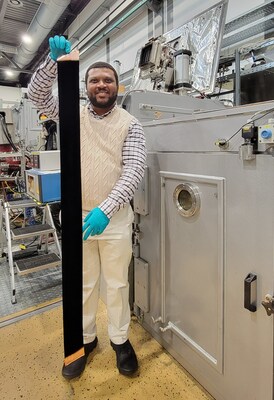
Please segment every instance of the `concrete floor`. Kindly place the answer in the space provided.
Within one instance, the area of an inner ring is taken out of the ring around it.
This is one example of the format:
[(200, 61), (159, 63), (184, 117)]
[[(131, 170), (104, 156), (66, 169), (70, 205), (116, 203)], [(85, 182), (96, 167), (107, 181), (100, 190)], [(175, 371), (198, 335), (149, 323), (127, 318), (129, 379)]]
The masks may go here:
[(0, 400), (83, 400), (87, 399), (91, 400), (145, 400), (158, 399), (209, 400), (213, 399), (139, 324), (135, 319), (132, 320), (130, 338), (139, 359), (140, 369), (138, 376), (130, 378), (119, 375), (115, 365), (115, 354), (110, 346), (106, 330), (106, 312), (104, 304), (100, 303), (98, 318), (98, 331), (99, 345), (93, 354), (81, 377), (69, 382), (62, 377), (61, 370), (63, 359), (62, 324), (62, 310), (60, 306), (13, 324), (1, 328), (0, 352), (1, 356), (0, 369)]

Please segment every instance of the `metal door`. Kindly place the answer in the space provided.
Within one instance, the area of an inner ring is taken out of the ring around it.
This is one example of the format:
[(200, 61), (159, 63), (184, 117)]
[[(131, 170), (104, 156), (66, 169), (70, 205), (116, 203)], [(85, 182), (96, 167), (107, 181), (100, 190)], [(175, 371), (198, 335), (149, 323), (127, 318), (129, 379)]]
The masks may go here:
[[(267, 293), (273, 295), (274, 191), (274, 158), (269, 155), (260, 155), (251, 163), (243, 163), (236, 154), (184, 153), (152, 153), (148, 158), (150, 185), (148, 215), (140, 217), (140, 257), (147, 262), (149, 271), (149, 311), (144, 313), (143, 326), (218, 400), (273, 400), (273, 315), (268, 317), (261, 303)], [(245, 308), (245, 280), (251, 273), (257, 276), (254, 300), (256, 307), (255, 313)], [(191, 216), (183, 215), (184, 211)]]
[(223, 354), (223, 292), (224, 256), (224, 178), (177, 173), (161, 172), (162, 190), (161, 202), (162, 262), (162, 321), (167, 324), (163, 331), (172, 331), (210, 364), (214, 368), (221, 372), (223, 368), (222, 360)]

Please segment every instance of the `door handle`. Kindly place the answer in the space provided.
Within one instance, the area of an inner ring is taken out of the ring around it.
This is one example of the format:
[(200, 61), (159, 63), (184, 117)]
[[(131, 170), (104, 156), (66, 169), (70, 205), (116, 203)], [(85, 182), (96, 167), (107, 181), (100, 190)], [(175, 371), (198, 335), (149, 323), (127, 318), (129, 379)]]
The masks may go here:
[(248, 309), (251, 312), (256, 312), (257, 308), (256, 306), (257, 292), (257, 275), (250, 273), (249, 273), (245, 279), (244, 282), (244, 308)]

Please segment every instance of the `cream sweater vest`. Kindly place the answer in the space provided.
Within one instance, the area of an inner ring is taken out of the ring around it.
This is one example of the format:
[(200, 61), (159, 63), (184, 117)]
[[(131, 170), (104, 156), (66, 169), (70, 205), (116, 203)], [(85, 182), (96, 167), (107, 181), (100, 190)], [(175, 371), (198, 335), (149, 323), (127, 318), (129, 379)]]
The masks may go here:
[(116, 108), (112, 113), (101, 119), (95, 119), (90, 113), (87, 106), (82, 109), (80, 117), (81, 125), (81, 168), (82, 190), (82, 210), (88, 211), (97, 206), (106, 199), (121, 175), (122, 167), (122, 150), (125, 139), (128, 133), (129, 126), (133, 118), (127, 111), (121, 108)]

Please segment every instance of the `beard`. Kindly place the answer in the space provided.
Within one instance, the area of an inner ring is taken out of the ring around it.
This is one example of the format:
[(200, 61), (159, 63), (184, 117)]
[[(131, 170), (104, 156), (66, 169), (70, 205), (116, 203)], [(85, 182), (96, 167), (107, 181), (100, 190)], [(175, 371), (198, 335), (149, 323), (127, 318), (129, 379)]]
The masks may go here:
[(88, 97), (90, 101), (93, 106), (98, 108), (102, 108), (102, 109), (111, 107), (116, 101), (117, 97), (117, 93), (116, 92), (113, 96), (109, 97), (109, 99), (105, 102), (98, 102), (96, 98), (97, 97), (91, 94), (88, 94)]

